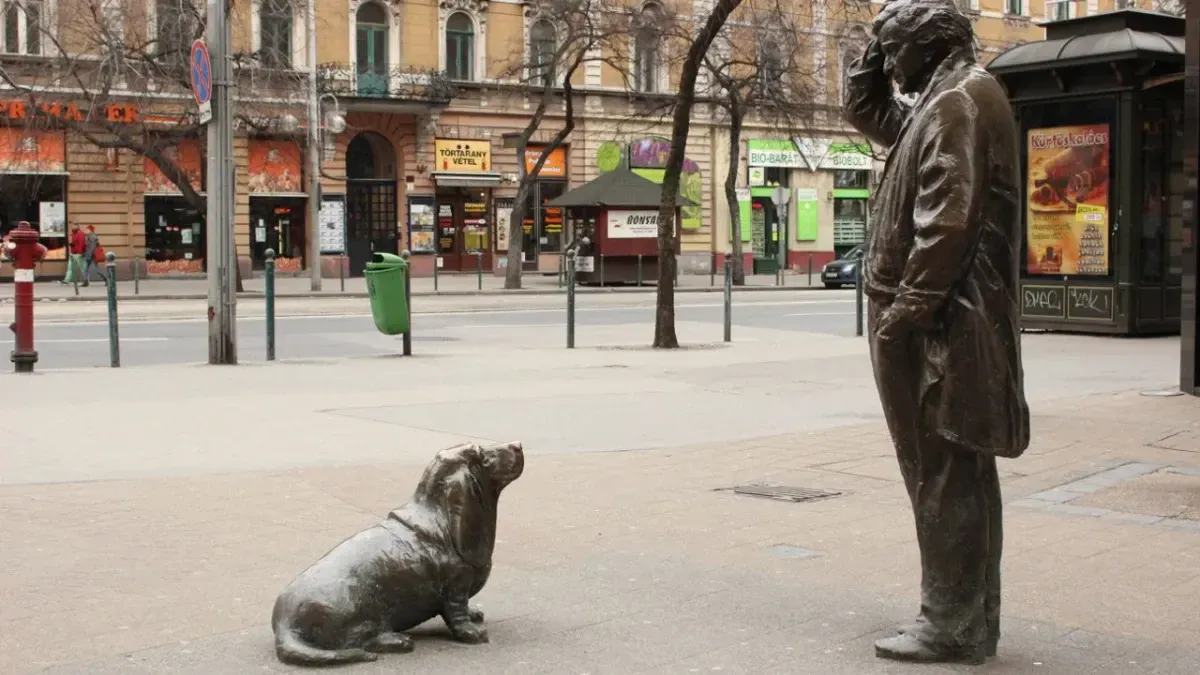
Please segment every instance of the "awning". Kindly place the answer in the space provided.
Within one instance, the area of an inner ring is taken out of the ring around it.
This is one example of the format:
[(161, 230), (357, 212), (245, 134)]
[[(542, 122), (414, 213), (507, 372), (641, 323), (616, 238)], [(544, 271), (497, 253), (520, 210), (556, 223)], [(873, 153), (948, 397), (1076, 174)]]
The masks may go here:
[(498, 185), (502, 180), (502, 174), (491, 172), (432, 172), (431, 176), (437, 186), (448, 187), (486, 188)]

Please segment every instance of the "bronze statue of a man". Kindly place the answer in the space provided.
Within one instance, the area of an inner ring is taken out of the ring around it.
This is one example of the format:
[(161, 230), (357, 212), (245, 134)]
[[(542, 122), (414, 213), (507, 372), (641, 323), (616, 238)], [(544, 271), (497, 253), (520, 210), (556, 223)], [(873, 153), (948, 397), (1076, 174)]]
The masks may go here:
[(976, 62), (971, 23), (950, 0), (891, 0), (874, 20), (874, 38), (847, 73), (847, 118), (858, 130), (890, 150), (879, 191), (863, 269), (865, 290), (869, 298), (869, 342), (876, 383), (914, 513), (922, 567), (921, 610), (916, 622), (875, 643), (877, 657), (908, 661), (981, 663), (995, 653), (999, 632), (1002, 503), (995, 457), (1019, 457), (1029, 445), (1029, 414), (1024, 394), (1017, 303), (1020, 216), (1017, 132), (1002, 86)]

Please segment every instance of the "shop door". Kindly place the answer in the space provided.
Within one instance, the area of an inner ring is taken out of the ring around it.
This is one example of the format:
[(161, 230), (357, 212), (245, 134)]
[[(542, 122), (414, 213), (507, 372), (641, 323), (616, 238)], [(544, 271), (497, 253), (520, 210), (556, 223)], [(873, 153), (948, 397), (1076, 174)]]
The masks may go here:
[[(754, 274), (775, 274), (779, 268), (779, 239), (778, 224), (774, 202), (769, 198), (761, 198), (755, 197), (752, 204), (752, 229), (754, 241)], [(761, 243), (757, 238), (761, 237)]]
[(374, 180), (356, 179), (347, 181), (347, 236), (346, 247), (351, 276), (361, 276), (366, 264), (375, 252), (397, 253), (397, 186), (395, 180)]
[(304, 267), (307, 255), (305, 221), (305, 205), (304, 200), (251, 198), (252, 248), (252, 262), (255, 269), (263, 269), (265, 265), (265, 250), (272, 249), (276, 252), (277, 271), (298, 271)]
[(462, 198), (456, 195), (450, 195), (438, 194), (437, 199), (437, 250), (439, 269), (443, 271), (457, 271), (463, 268), (460, 252), (461, 240), (460, 231), (462, 223)]

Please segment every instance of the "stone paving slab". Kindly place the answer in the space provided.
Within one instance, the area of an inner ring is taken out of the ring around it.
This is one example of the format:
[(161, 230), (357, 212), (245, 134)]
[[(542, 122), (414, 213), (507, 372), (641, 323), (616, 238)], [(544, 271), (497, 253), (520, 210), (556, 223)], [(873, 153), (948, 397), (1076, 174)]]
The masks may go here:
[[(897, 474), (884, 470), (889, 441), (881, 425), (874, 423), (739, 441), (635, 452), (531, 455), (526, 474), (503, 495), (493, 578), (478, 599), (488, 616), (492, 644), (472, 648), (449, 642), (437, 621), (417, 631), (417, 651), (346, 669), (355, 673), (889, 673), (1199, 673), (1200, 532), (1024, 508), (1007, 509), (1003, 638), (998, 659), (983, 668), (901, 666), (873, 659), (870, 642), (915, 614), (918, 558), (907, 500)], [(374, 464), (0, 487), (0, 567), (0, 673), (193, 673), (210, 675), (292, 671), (274, 661), (268, 619), (277, 590), (327, 549), (407, 499), (424, 463), (415, 456)], [(1005, 462), (1004, 497), (1012, 503), (1133, 463), (1200, 469), (1194, 454), (1154, 447), (1154, 440), (1200, 422), (1200, 402), (1190, 398), (1150, 399), (1129, 392), (1043, 403), (1035, 416), (1035, 442), (1024, 458)], [(734, 495), (718, 489), (751, 481), (843, 491), (838, 498), (799, 504)], [(1059, 416), (1074, 416), (1074, 425), (1057, 424)], [(780, 555), (798, 548), (812, 556)]]

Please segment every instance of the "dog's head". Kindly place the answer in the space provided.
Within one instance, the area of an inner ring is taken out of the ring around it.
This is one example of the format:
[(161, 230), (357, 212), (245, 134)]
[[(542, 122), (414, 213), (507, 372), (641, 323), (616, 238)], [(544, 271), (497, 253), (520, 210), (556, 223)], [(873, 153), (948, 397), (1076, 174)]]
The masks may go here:
[(489, 566), (495, 539), (496, 509), (501, 491), (522, 475), (524, 464), (523, 447), (518, 441), (490, 446), (464, 444), (440, 451), (427, 467), (417, 488), (414, 500), (434, 513), (459, 554), (470, 564), (477, 567)]

